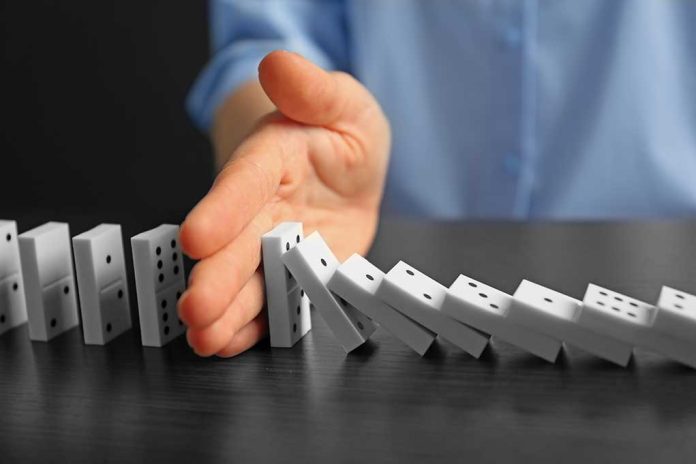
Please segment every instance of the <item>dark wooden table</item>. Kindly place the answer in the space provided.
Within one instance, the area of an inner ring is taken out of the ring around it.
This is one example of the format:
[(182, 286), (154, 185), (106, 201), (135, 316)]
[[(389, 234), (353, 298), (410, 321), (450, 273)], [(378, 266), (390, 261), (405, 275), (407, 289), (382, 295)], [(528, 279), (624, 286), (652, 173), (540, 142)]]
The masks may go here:
[[(0, 460), (7, 462), (189, 461), (408, 462), (425, 460), (487, 462), (531, 461), (566, 462), (692, 462), (696, 453), (696, 372), (640, 350), (629, 368), (619, 368), (572, 349), (554, 366), (501, 342), (494, 342), (479, 361), (443, 342), (421, 358), (379, 328), (369, 344), (346, 356), (332, 338), (320, 318), (313, 314), (313, 330), (294, 349), (270, 349), (265, 342), (235, 359), (198, 359), (188, 348), (183, 337), (162, 349), (140, 347), (137, 328), (104, 347), (83, 346), (79, 329), (70, 332), (47, 344), (28, 340), (26, 326), (0, 337)], [(696, 294), (696, 223), (622, 224), (461, 224), (384, 221), (370, 258), (385, 271), (401, 258), (448, 286), (462, 272), (511, 293), (525, 277), (580, 299), (590, 281), (653, 303), (663, 283)], [(154, 225), (132, 220), (123, 233), (128, 236)], [(74, 235), (96, 224), (84, 218), (71, 230)], [(20, 231), (40, 221), (20, 222)]]

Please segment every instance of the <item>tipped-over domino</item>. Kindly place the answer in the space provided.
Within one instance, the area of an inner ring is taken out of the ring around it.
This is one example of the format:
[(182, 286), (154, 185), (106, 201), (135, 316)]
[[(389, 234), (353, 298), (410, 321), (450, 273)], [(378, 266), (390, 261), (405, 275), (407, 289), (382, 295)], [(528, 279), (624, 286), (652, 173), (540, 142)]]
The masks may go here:
[(513, 304), (509, 314), (510, 320), (518, 324), (552, 337), (576, 347), (596, 356), (625, 367), (630, 360), (632, 352), (632, 346), (609, 335), (586, 328), (578, 323), (582, 310), (582, 303), (578, 300), (530, 281), (523, 280), (513, 295)]
[(49, 222), (19, 235), (22, 270), (24, 278), (29, 328), (29, 335), (32, 340), (47, 341), (79, 324), (73, 269), (73, 262), (68, 223)]
[(122, 333), (130, 329), (132, 325), (122, 237), (121, 226), (116, 224), (102, 224), (72, 238), (73, 244), (80, 302), (84, 340), (86, 344), (104, 345)]
[(177, 301), (185, 289), (185, 281), (182, 255), (178, 243), (178, 225), (163, 224), (153, 229), (141, 233), (131, 238), (131, 242), (141, 334), (141, 341), (144, 346), (161, 347), (184, 332), (185, 327), (177, 314)]
[(354, 254), (342, 264), (338, 268), (329, 282), (329, 288), (361, 312), (379, 324), (383, 328), (422, 356), (432, 344), (435, 338), (436, 334), (391, 307), (376, 296), (377, 290), (385, 274), (360, 255)]
[(22, 274), (17, 235), (17, 227), (15, 221), (0, 220), (0, 335), (26, 322), (27, 318), (24, 285)]
[(342, 305), (327, 287), (328, 282), (340, 264), (319, 233), (315, 232), (282, 255), (282, 260), (308, 296), (336, 339), (346, 352), (350, 352), (365, 342), (376, 328), (373, 322), (367, 317), (348, 304)]
[(654, 328), (654, 323), (657, 319), (658, 308), (649, 304), (593, 284), (589, 284), (583, 300), (583, 309), (578, 320), (580, 324), (587, 328), (614, 338), (630, 345), (658, 353), (683, 364), (696, 368), (696, 352), (693, 341), (687, 341), (672, 335), (668, 335)]
[(385, 276), (377, 291), (377, 295), (384, 301), (405, 315), (419, 323), (476, 358), (480, 357), (488, 343), (488, 336), (442, 313), (441, 308), (447, 289), (437, 282), (401, 260)]
[(287, 269), (281, 259), (286, 252), (302, 241), (303, 235), (302, 223), (296, 222), (286, 222), (278, 225), (262, 237), (263, 263), (269, 324), (270, 340), (271, 347), (291, 347), (311, 329), (310, 302), (303, 290), (299, 288), (296, 280)]
[(511, 322), (509, 316), (512, 304), (512, 296), (464, 275), (460, 275), (447, 291), (442, 307), (442, 312), (472, 327), (482, 331), (546, 360), (551, 361), (555, 360), (562, 346), (561, 342), (554, 338)]

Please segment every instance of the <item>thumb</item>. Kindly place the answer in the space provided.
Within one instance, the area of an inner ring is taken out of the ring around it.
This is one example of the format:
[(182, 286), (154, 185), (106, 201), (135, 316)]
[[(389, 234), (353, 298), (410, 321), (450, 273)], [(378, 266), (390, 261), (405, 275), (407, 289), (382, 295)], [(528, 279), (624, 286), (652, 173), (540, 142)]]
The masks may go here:
[(339, 123), (358, 121), (365, 110), (378, 105), (368, 91), (357, 81), (347, 74), (338, 72), (329, 73), (297, 54), (280, 50), (269, 53), (259, 64), (259, 80), (265, 92), (281, 113), (287, 117), (303, 124), (323, 126), (333, 126)]

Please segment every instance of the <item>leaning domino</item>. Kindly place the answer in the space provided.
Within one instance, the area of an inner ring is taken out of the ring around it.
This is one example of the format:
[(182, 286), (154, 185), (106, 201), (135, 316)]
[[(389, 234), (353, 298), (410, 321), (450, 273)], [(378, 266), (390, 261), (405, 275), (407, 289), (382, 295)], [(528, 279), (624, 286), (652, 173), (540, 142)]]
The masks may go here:
[(696, 296), (663, 285), (657, 304), (658, 310), (653, 325), (653, 329), (664, 334), (676, 337), (682, 340), (696, 344), (696, 300)]
[(513, 295), (513, 304), (509, 314), (510, 320), (522, 326), (535, 330), (569, 344), (608, 361), (625, 367), (630, 360), (632, 353), (632, 345), (610, 336), (582, 326), (578, 322), (583, 310), (582, 302), (563, 294), (527, 280), (523, 280)]
[(554, 362), (563, 344), (556, 339), (511, 322), (509, 316), (512, 304), (512, 296), (464, 275), (460, 275), (447, 291), (442, 307), (442, 312), (459, 321), (502, 340), (543, 359)]
[(102, 224), (72, 238), (73, 245), (80, 303), (84, 341), (88, 344), (104, 345), (132, 327), (121, 227), (115, 224)]
[(26, 322), (27, 318), (25, 295), (17, 236), (17, 227), (15, 221), (0, 220), (0, 335)]
[(600, 333), (613, 337), (630, 345), (658, 353), (683, 364), (696, 368), (696, 351), (694, 342), (666, 334), (654, 328), (654, 323), (658, 318), (658, 308), (646, 303), (593, 284), (589, 284), (583, 300), (583, 310), (578, 321), (583, 326)]
[(652, 324), (655, 308), (651, 305), (628, 297), (590, 283), (583, 298), (583, 310), (579, 319), (580, 324), (599, 333), (605, 334), (633, 346), (639, 345), (645, 334)]
[(285, 253), (303, 240), (302, 222), (286, 222), (280, 224), (262, 237), (263, 262), (270, 337), (270, 343), (272, 347), (291, 347), (311, 329), (310, 302), (303, 290), (299, 288), (295, 279), (286, 268), (281, 258)]
[(177, 315), (176, 303), (185, 289), (185, 281), (182, 256), (178, 243), (178, 225), (163, 224), (155, 228), (132, 237), (131, 241), (141, 333), (141, 341), (144, 346), (161, 347), (184, 332), (185, 327)]
[(419, 323), (478, 359), (488, 344), (488, 336), (457, 321), (440, 310), (446, 294), (446, 288), (434, 280), (404, 262), (400, 261), (385, 275), (376, 293), (379, 298), (405, 315)]
[(327, 287), (344, 299), (383, 328), (422, 356), (432, 344), (437, 335), (396, 310), (376, 297), (376, 292), (385, 274), (360, 255), (355, 254), (338, 267)]
[(25, 289), (30, 339), (40, 341), (47, 341), (79, 324), (73, 269), (73, 262), (68, 223), (49, 222), (43, 225), (19, 235), (19, 244)]
[(308, 295), (315, 307), (345, 352), (350, 352), (365, 342), (376, 328), (372, 321), (354, 308), (349, 305), (342, 306), (336, 298), (327, 287), (328, 282), (340, 264), (319, 233), (315, 232), (282, 255), (282, 260), (300, 285)]

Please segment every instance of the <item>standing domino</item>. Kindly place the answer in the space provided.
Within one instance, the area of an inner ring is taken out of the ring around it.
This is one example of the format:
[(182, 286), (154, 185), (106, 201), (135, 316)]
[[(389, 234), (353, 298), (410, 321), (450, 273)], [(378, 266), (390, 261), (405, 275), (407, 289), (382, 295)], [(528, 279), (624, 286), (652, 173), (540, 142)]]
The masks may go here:
[(371, 319), (377, 322), (386, 330), (422, 356), (428, 349), (434, 341), (436, 334), (410, 319), (379, 299), (376, 295), (377, 290), (385, 274), (360, 255), (355, 254), (338, 267), (328, 285), (330, 289)]
[(606, 360), (625, 367), (630, 360), (632, 352), (632, 346), (607, 335), (586, 328), (578, 323), (582, 310), (582, 303), (578, 300), (524, 279), (513, 295), (513, 304), (509, 314), (510, 320), (518, 324), (565, 342)]
[(79, 324), (73, 269), (73, 262), (68, 223), (49, 222), (43, 225), (19, 235), (22, 270), (25, 282), (26, 301), (29, 325), (29, 335), (32, 340), (47, 341)]
[(114, 224), (102, 224), (73, 238), (73, 244), (80, 302), (84, 340), (86, 344), (104, 345), (122, 333), (130, 329), (132, 324), (129, 303), (129, 296), (126, 275), (121, 226)]
[(377, 291), (377, 295), (385, 302), (404, 314), (465, 351), (476, 358), (480, 357), (488, 343), (488, 336), (469, 327), (442, 313), (441, 308), (447, 289), (437, 282), (404, 262), (400, 260), (385, 276)]
[(144, 346), (161, 347), (184, 332), (185, 327), (177, 315), (176, 304), (185, 288), (183, 261), (178, 243), (178, 225), (163, 224), (155, 228), (132, 237), (131, 241), (141, 333), (141, 341)]
[(298, 287), (297, 282), (286, 268), (281, 259), (283, 255), (303, 239), (302, 223), (297, 222), (286, 222), (280, 224), (262, 237), (263, 262), (266, 290), (266, 297), (269, 321), (270, 343), (272, 347), (291, 347), (311, 329), (310, 302), (303, 290)]
[(282, 260), (300, 285), (306, 292), (331, 331), (346, 352), (350, 352), (365, 342), (376, 328), (373, 322), (354, 308), (348, 305), (342, 306), (336, 298), (327, 287), (328, 282), (340, 264), (318, 232), (314, 232), (304, 240), (282, 255)]
[(13, 328), (27, 322), (27, 316), (25, 296), (17, 236), (17, 227), (15, 221), (0, 220), (0, 335)]
[(654, 324), (656, 320), (660, 319), (664, 320), (664, 316), (657, 316), (658, 309), (654, 306), (598, 286), (591, 283), (587, 289), (583, 302), (583, 310), (579, 319), (580, 324), (590, 329), (617, 339), (633, 346), (656, 352), (686, 365), (696, 368), (696, 352), (693, 341), (684, 340), (676, 336), (668, 335), (655, 329)]
[(509, 317), (512, 304), (512, 296), (461, 274), (450, 287), (447, 292), (442, 308), (442, 312), (470, 326), (518, 347), (543, 359), (553, 362), (556, 358), (563, 344), (556, 339), (511, 322)]

